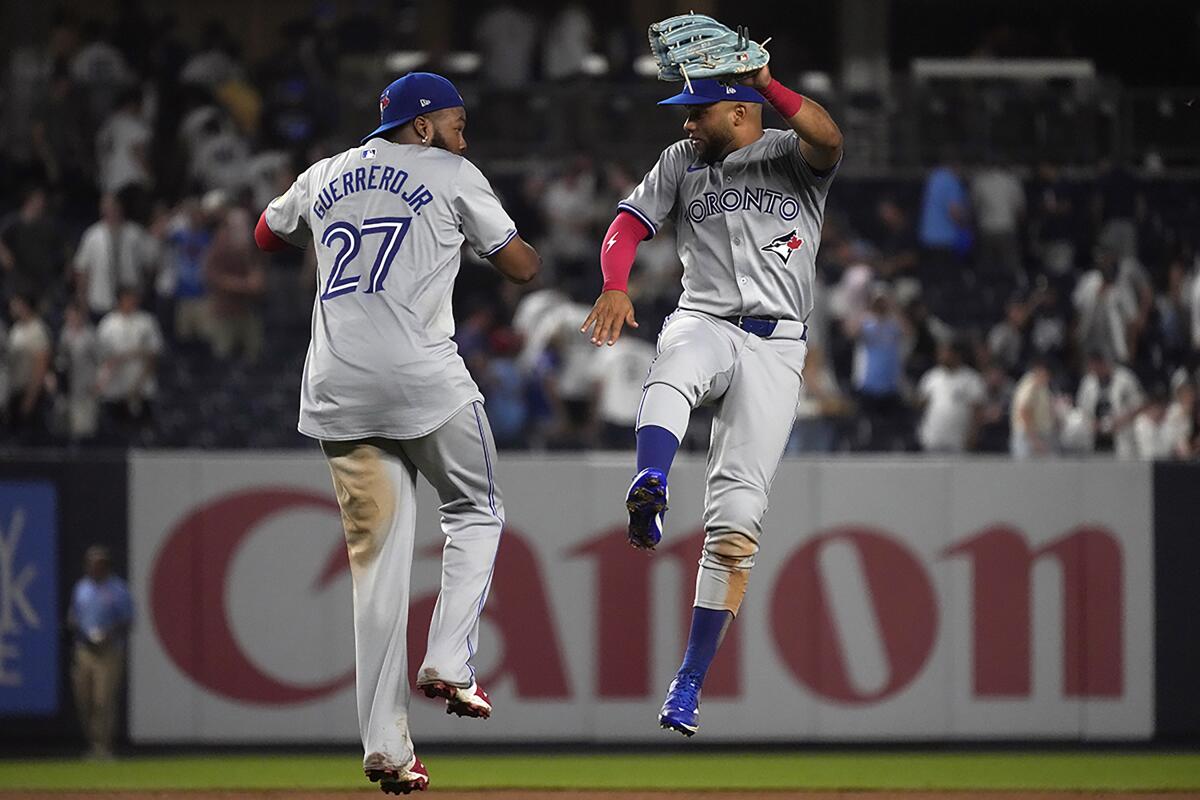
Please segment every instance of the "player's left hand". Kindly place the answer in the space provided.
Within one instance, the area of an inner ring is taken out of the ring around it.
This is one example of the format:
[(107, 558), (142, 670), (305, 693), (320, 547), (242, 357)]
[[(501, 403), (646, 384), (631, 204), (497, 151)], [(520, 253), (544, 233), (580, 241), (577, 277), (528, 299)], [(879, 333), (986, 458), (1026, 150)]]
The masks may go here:
[(768, 66), (764, 65), (763, 67), (738, 79), (736, 83), (749, 86), (754, 89), (760, 91), (764, 89), (771, 83), (772, 77)]
[(632, 303), (625, 292), (618, 290), (610, 290), (602, 293), (579, 331), (587, 335), (591, 328), (591, 342), (598, 347), (606, 343), (611, 346), (619, 339), (624, 324), (636, 329), (638, 325), (635, 319)]

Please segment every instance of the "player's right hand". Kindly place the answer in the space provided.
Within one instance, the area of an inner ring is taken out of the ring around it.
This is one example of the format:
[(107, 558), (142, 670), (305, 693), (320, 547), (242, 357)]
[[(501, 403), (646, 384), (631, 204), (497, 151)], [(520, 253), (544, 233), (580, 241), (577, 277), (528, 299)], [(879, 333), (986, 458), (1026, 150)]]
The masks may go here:
[(624, 324), (636, 329), (638, 325), (635, 319), (633, 307), (628, 295), (622, 290), (608, 290), (600, 295), (587, 318), (580, 329), (581, 333), (588, 335), (590, 330), (592, 343), (598, 347), (606, 343), (611, 346), (619, 339)]

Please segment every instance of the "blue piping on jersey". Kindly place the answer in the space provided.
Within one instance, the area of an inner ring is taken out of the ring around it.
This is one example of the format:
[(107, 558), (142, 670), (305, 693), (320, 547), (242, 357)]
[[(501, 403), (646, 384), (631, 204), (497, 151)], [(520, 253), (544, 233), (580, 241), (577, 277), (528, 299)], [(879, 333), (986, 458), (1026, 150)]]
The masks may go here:
[(513, 229), (500, 244), (485, 253), (480, 255), (481, 258), (488, 258), (494, 255), (512, 241), (512, 240), (517, 234), (516, 229)]
[(636, 217), (646, 226), (650, 233), (651, 237), (657, 235), (657, 228), (645, 213), (631, 204), (623, 201), (618, 204), (618, 209), (632, 214)]

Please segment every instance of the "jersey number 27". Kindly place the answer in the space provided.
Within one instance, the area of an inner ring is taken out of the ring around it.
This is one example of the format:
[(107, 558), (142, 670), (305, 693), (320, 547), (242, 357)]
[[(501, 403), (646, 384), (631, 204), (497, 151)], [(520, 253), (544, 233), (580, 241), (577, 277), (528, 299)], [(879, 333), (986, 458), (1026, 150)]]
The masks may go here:
[(372, 235), (383, 236), (370, 272), (365, 293), (383, 292), (384, 282), (411, 224), (412, 217), (380, 217), (364, 220), (360, 229), (345, 221), (333, 223), (325, 231), (320, 242), (327, 247), (339, 247), (321, 296), (322, 301), (358, 291), (361, 274), (345, 275), (346, 271), (359, 255), (363, 238)]

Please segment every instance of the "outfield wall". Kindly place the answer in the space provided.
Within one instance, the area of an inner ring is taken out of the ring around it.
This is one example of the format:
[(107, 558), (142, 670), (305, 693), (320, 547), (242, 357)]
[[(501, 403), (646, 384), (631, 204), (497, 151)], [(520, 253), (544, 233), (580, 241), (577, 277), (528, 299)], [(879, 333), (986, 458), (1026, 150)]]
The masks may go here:
[[(705, 688), (705, 741), (1174, 740), (1200, 733), (1194, 683), (1200, 652), (1191, 633), (1200, 604), (1189, 587), (1196, 572), (1197, 466), (1113, 463), (838, 459), (783, 462), (774, 488), (763, 545), (746, 602)], [(57, 494), (56, 528), (73, 552), (59, 561), (56, 607), (44, 609), (43, 619), (61, 619), (65, 593), (78, 574), (77, 551), (125, 516), (128, 499), (128, 573), (140, 614), (131, 645), (128, 734), (135, 743), (355, 742), (350, 582), (327, 470), (318, 455), (134, 453), (125, 464), (6, 465), (2, 477), (46, 475)], [(700, 542), (703, 462), (684, 459), (673, 472), (667, 542), (651, 557), (624, 544), (622, 498), (630, 470), (627, 456), (505, 456), (499, 473), (508, 519), (476, 665), (498, 708), (491, 723), (466, 726), (423, 699), (415, 700), (412, 724), (423, 740), (661, 742), (652, 717), (681, 653)], [(412, 667), (419, 661), (439, 573), (436, 497), (422, 486), (413, 584)], [(17, 729), (56, 742), (70, 731), (70, 699), (61, 680), (53, 711), (38, 715), (0, 703), (0, 741), (15, 741)], [(0, 481), (0, 528), (11, 542), (12, 501)], [(0, 674), (33, 674), (34, 662), (23, 650)], [(36, 670), (64, 670), (68, 643), (60, 639), (55, 666), (39, 660)], [(7, 651), (15, 634), (0, 628)]]

